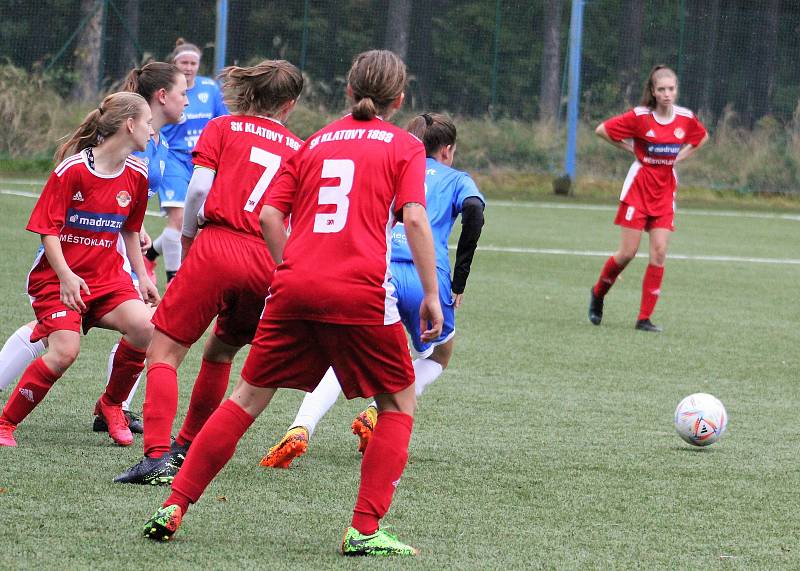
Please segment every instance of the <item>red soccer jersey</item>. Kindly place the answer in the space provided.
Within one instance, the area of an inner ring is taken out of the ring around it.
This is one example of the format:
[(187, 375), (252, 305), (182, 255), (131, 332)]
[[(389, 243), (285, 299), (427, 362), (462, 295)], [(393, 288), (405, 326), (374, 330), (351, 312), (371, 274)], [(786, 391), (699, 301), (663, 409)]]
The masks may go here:
[(368, 121), (357, 121), (349, 115), (315, 133), (289, 161), (271, 188), (265, 203), (291, 216), (291, 234), (285, 249), (283, 263), (277, 268), (266, 304), (266, 314), (275, 319), (300, 319), (343, 324), (382, 325), (399, 321), (394, 289), (390, 282), (391, 228), (395, 222), (395, 214), (407, 203), (415, 202), (424, 205), (425, 154), (423, 144), (408, 132), (378, 118)]
[(211, 120), (204, 129), (192, 153), (194, 164), (214, 170), (216, 174), (213, 185), (207, 197), (201, 213), (202, 219), (213, 224), (218, 224), (262, 239), (259, 217), (264, 194), (283, 162), (300, 148), (302, 141), (276, 120), (257, 116), (222, 116)]
[(623, 114), (607, 120), (604, 124), (607, 133), (615, 141), (633, 139), (636, 158), (629, 171), (623, 186), (620, 200), (636, 208), (650, 216), (661, 216), (674, 212), (674, 203), (677, 180), (673, 166), (679, 151), (686, 144), (697, 146), (706, 135), (706, 129), (689, 109), (673, 105), (673, 119), (663, 124), (659, 122), (649, 107), (637, 107)]
[[(85, 281), (90, 290), (94, 287), (119, 281), (130, 283), (130, 277), (123, 269), (123, 258), (117, 248), (118, 235), (121, 230), (140, 232), (148, 200), (148, 184), (147, 167), (137, 159), (128, 156), (122, 170), (112, 175), (102, 175), (89, 168), (86, 152), (83, 151), (66, 159), (56, 167), (47, 182), (34, 208), (26, 229), (37, 234), (59, 236), (64, 257), (71, 270)], [(50, 266), (44, 253), (40, 252), (28, 277), (28, 292), (32, 297), (59, 292), (59, 279)]]

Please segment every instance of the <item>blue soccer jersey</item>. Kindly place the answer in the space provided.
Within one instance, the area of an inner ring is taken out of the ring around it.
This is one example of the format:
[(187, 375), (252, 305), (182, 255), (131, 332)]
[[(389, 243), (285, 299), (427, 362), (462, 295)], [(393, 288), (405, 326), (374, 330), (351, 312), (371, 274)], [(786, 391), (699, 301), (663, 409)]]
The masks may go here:
[(224, 104), (220, 88), (214, 80), (207, 77), (197, 76), (193, 87), (187, 91), (188, 105), (184, 110), (180, 123), (165, 126), (162, 131), (166, 137), (170, 150), (189, 154), (194, 147), (204, 127), (212, 118), (223, 115), (227, 115), (228, 111)]
[(163, 178), (167, 165), (169, 153), (169, 146), (162, 131), (159, 135), (159, 140), (157, 144), (155, 139), (151, 138), (147, 145), (145, 151), (132, 153), (138, 158), (143, 161), (148, 168), (148, 196), (150, 197), (159, 192), (162, 186)]
[[(427, 158), (425, 186), (426, 202), (426, 210), (432, 231), (438, 269), (449, 272), (450, 266), (448, 251), (448, 242), (454, 223), (461, 212), (463, 203), (466, 198), (475, 196), (485, 203), (485, 200), (474, 182), (468, 174), (442, 164), (431, 158)], [(398, 223), (392, 230), (392, 261), (413, 262), (412, 257), (403, 225)]]

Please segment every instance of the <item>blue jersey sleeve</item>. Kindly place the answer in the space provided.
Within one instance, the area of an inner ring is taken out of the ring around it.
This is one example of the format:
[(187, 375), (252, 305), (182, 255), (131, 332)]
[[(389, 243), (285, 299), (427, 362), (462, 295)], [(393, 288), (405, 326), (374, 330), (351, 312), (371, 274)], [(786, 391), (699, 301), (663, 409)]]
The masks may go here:
[(485, 203), (485, 199), (479, 190), (472, 178), (467, 173), (462, 173), (459, 182), (458, 189), (454, 196), (454, 205), (456, 212), (460, 213), (462, 210), (463, 201), (470, 197), (476, 197)]
[(230, 114), (224, 102), (224, 101), (221, 89), (218, 88), (216, 91), (214, 101), (214, 117), (217, 117)]

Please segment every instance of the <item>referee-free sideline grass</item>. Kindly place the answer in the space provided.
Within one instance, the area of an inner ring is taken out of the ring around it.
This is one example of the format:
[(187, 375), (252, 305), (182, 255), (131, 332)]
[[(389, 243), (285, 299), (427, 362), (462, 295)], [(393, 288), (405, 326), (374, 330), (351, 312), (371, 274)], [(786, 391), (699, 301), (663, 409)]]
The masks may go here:
[[(291, 423), (302, 394), (283, 390), (243, 439), (235, 456), (193, 508), (172, 543), (158, 544), (141, 538), (141, 526), (166, 497), (168, 489), (112, 484), (112, 479), (142, 456), (140, 435), (130, 448), (117, 448), (105, 434), (91, 433), (92, 409), (104, 383), (107, 353), (118, 335), (95, 329), (84, 339), (79, 359), (17, 431), (18, 449), (0, 448), (0, 568), (195, 569), (429, 569), (634, 568), (772, 569), (800, 567), (800, 518), (797, 421), (800, 320), (797, 297), (800, 221), (771, 215), (679, 212), (660, 303), (652, 320), (666, 328), (662, 335), (634, 331), (645, 254), (629, 267), (607, 298), (603, 325), (594, 328), (585, 318), (589, 289), (618, 238), (611, 208), (565, 203), (559, 205), (491, 203), (457, 326), (456, 350), (450, 367), (420, 399), (408, 465), (384, 525), (422, 550), (416, 561), (346, 560), (336, 552), (355, 500), (361, 458), (348, 425), (365, 403), (340, 401), (319, 426), (307, 454), (284, 471), (260, 468), (259, 459)], [(23, 286), (38, 240), (23, 229), (34, 201), (28, 197), (0, 195), (0, 296), (3, 339), (32, 317)], [(725, 403), (731, 419), (724, 439), (707, 449), (693, 449), (678, 439), (672, 427), (673, 409), (683, 396), (698, 391), (713, 393)], [(181, 370), (180, 425), (199, 364), (201, 342), (190, 352)], [(160, 219), (147, 216), (146, 223), (155, 236), (162, 226)], [(143, 385), (132, 408), (141, 411)], [(242, 357), (234, 365), (232, 383), (241, 369)]]

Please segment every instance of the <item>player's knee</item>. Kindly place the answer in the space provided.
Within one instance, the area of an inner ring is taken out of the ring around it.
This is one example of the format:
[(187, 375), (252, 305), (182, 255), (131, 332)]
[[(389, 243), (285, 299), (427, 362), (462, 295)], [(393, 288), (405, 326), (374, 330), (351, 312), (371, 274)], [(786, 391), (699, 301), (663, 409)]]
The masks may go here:
[(75, 362), (80, 352), (80, 344), (77, 342), (67, 344), (61, 343), (56, 346), (51, 346), (46, 361), (50, 368), (57, 371), (65, 371)]
[(140, 349), (145, 349), (149, 346), (153, 336), (154, 330), (154, 326), (149, 319), (142, 319), (133, 322), (125, 335), (128, 339), (130, 343)]
[(635, 257), (637, 253), (637, 248), (623, 248), (616, 253), (614, 257), (617, 264), (623, 266), (625, 266), (632, 261)]
[(412, 386), (397, 393), (377, 395), (375, 397), (379, 410), (383, 412), (385, 411), (400, 412), (412, 416), (415, 414), (417, 400), (415, 390), (411, 390)]
[(651, 251), (650, 260), (650, 264), (658, 266), (663, 266), (666, 259), (667, 251), (666, 247), (656, 247)]

